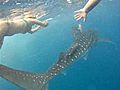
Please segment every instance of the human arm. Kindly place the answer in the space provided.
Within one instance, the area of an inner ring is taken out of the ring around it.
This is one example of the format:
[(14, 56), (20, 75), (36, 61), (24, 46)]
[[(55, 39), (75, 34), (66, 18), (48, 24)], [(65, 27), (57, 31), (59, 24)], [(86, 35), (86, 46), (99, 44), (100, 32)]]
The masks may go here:
[(86, 21), (87, 15), (101, 0), (89, 0), (83, 8), (79, 10), (75, 11), (75, 15), (74, 16), (77, 21), (83, 18), (84, 20), (85, 21)]

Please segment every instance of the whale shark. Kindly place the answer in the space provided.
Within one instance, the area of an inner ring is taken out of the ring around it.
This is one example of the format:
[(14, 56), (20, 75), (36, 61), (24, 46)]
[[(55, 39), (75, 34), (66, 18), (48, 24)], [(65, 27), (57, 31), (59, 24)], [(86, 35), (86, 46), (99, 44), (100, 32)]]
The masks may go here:
[(54, 77), (60, 73), (69, 66), (76, 61), (81, 59), (96, 43), (97, 45), (98, 39), (98, 35), (96, 31), (94, 30), (87, 30), (85, 31), (78, 29), (78, 26), (76, 26), (73, 28), (73, 32), (74, 40), (72, 44), (68, 49), (63, 52), (61, 52), (55, 64), (51, 65), (51, 67), (45, 72), (41, 72), (43, 73), (39, 72), (35, 73), (23, 71), (14, 69), (4, 65), (0, 64), (0, 77), (1, 77), (14, 84), (26, 90), (48, 90), (48, 86), (49, 80), (53, 79)]

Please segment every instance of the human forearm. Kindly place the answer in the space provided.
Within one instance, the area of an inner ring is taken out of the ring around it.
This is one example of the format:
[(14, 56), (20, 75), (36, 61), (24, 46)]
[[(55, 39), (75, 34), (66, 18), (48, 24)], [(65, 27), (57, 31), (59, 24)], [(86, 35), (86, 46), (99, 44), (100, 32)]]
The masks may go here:
[(86, 5), (85, 5), (83, 9), (88, 13), (90, 11), (102, 0), (89, 0)]

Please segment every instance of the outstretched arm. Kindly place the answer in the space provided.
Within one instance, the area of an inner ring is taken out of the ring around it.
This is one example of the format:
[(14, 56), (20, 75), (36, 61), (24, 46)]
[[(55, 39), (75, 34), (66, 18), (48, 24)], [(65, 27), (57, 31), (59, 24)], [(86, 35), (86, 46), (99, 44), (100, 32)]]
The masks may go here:
[(100, 1), (101, 0), (89, 0), (87, 4), (85, 5), (83, 9), (87, 12), (87, 13), (95, 7)]
[(75, 11), (75, 15), (74, 16), (76, 20), (79, 20), (83, 18), (85, 22), (87, 17), (88, 12), (92, 10), (101, 0), (89, 0), (87, 3), (82, 9)]

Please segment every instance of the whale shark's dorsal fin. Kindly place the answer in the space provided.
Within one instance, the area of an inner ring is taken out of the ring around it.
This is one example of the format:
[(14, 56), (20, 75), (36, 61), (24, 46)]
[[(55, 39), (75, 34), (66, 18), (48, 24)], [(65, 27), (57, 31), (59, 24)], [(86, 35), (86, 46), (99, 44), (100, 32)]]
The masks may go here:
[(65, 54), (64, 52), (61, 52), (59, 58), (59, 59), (63, 59)]
[(45, 84), (42, 88), (41, 90), (48, 90), (48, 84)]
[(4, 78), (9, 81), (10, 81), (15, 84), (27, 90), (47, 90), (47, 88), (45, 84), (46, 83), (45, 79), (45, 75), (44, 74), (34, 73), (27, 72), (16, 70), (13, 69), (3, 65), (0, 65), (0, 76)]

